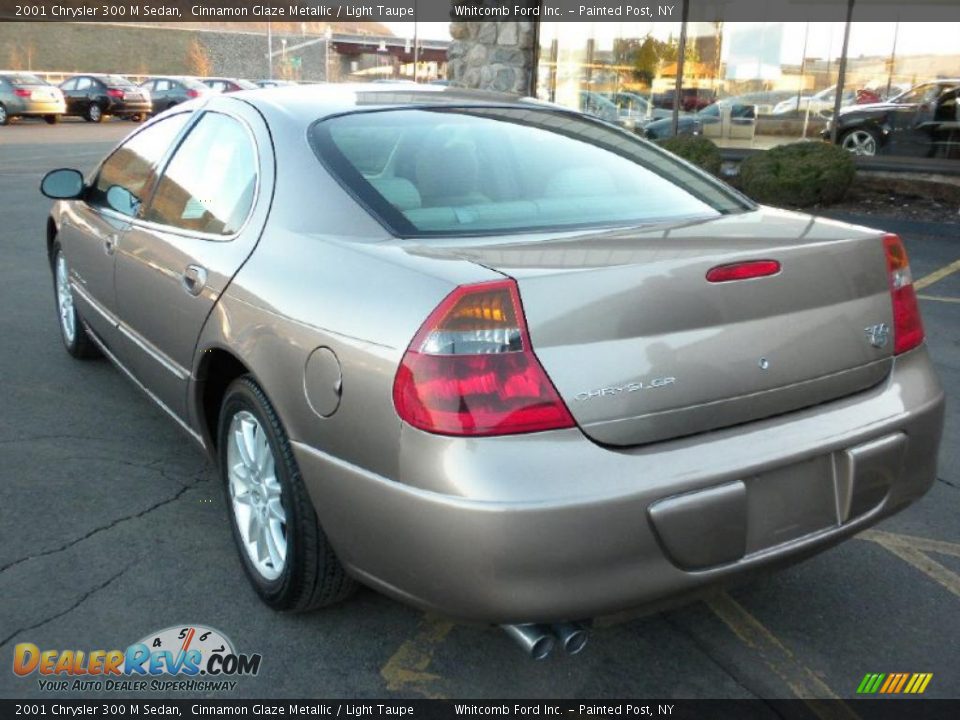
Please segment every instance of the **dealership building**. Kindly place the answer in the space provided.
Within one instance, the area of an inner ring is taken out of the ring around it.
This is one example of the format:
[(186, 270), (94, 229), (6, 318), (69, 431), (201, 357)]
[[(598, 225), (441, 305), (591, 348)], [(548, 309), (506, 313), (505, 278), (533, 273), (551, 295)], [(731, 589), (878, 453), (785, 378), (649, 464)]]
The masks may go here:
[[(912, 96), (903, 94), (924, 84), (960, 78), (960, 22), (917, 21), (923, 7), (942, 14), (945, 3), (923, 0), (915, 5), (897, 5), (887, 0), (844, 0), (820, 5), (814, 14), (803, 0), (752, 3), (752, 16), (779, 18), (767, 21), (745, 20), (736, 3), (712, 3), (715, 20), (703, 21), (702, 6), (693, 0), (689, 9), (676, 2), (678, 17), (647, 22), (510, 20), (452, 22), (447, 75), (455, 85), (530, 94), (636, 129), (653, 126), (650, 136), (663, 137), (676, 131), (703, 134), (725, 148), (760, 149), (803, 139), (816, 139), (832, 131), (830, 119), (838, 110), (857, 105), (875, 105), (900, 96), (911, 101), (913, 115), (897, 120), (905, 125), (894, 150), (885, 137), (853, 136), (842, 132), (833, 139), (865, 154), (895, 154), (932, 158), (960, 158), (956, 94), (931, 85)], [(929, 123), (937, 123), (937, 142), (929, 143)], [(764, 5), (783, 5), (788, 10), (763, 13)]]

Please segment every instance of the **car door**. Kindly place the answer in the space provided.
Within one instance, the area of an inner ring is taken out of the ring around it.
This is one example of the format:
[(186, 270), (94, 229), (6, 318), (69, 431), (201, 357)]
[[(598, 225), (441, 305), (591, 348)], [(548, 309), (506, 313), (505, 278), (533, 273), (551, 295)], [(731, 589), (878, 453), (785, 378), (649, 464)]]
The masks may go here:
[(119, 249), (116, 273), (117, 301), (127, 365), (169, 411), (186, 421), (186, 399), (196, 343), (205, 322), (218, 298), (256, 245), (268, 214), (270, 193), (264, 189), (273, 186), (272, 148), (264, 122), (257, 112), (243, 103), (229, 102), (230, 111), (204, 110), (167, 164), (140, 221), (136, 221)]
[(142, 198), (149, 190), (153, 177), (166, 149), (170, 147), (187, 120), (183, 117), (178, 120), (171, 118), (144, 128), (119, 146), (94, 173), (80, 201), (71, 203), (61, 218), (58, 237), (71, 269), (71, 278), (83, 317), (99, 336), (112, 346), (117, 325), (114, 274), (116, 249), (137, 211), (137, 202), (119, 202), (118, 198)]

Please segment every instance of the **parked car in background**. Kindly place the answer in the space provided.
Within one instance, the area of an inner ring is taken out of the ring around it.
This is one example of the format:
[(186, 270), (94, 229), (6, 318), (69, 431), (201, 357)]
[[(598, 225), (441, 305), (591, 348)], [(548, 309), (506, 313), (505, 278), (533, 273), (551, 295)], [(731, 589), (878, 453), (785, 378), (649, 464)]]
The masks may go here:
[[(238, 554), (252, 585), (266, 604), (278, 610), (308, 610), (346, 599), (359, 581), (431, 612), (508, 627), (538, 657), (567, 642), (571, 622), (662, 602), (797, 562), (855, 535), (924, 496), (936, 480), (945, 398), (926, 345), (906, 251), (897, 235), (755, 204), (722, 182), (629, 133), (543, 102), (427, 85), (403, 89), (368, 84), (285, 88), (214, 97), (163, 113), (119, 145), (86, 179), (78, 170), (54, 170), (40, 189), (56, 201), (46, 222), (46, 245), (63, 347), (74, 357), (109, 356), (215, 461)], [(179, 522), (207, 522), (194, 512)]]
[(256, 86), (261, 88), (280, 87), (295, 85), (297, 84), (292, 81), (277, 79), (262, 79), (260, 80), (253, 81)]
[[(919, 85), (895, 97), (889, 101), (847, 107), (842, 109), (836, 120), (838, 144), (853, 154), (867, 156), (881, 154), (932, 157), (953, 157), (960, 153), (960, 118), (958, 102), (960, 91), (960, 79), (945, 79)], [(834, 121), (829, 121), (822, 134), (825, 139), (831, 139)]]
[[(795, 113), (809, 114), (814, 116), (825, 117), (832, 113), (835, 107), (836, 85), (827, 88), (813, 95), (792, 96), (776, 105), (773, 110), (773, 114), (780, 115)], [(840, 106), (850, 105), (857, 101), (857, 88), (846, 88), (843, 93)]]
[(672, 111), (661, 108), (655, 107), (650, 99), (633, 92), (622, 91), (603, 94), (617, 107), (618, 120), (621, 124), (633, 127), (642, 125), (648, 122), (670, 116)]
[[(707, 107), (696, 113), (686, 113), (678, 116), (677, 135), (695, 135), (704, 134), (705, 125), (717, 124), (721, 122), (721, 114), (724, 108), (730, 108), (730, 118), (732, 122), (755, 120), (757, 115), (756, 106), (749, 104), (728, 104), (724, 101), (720, 101)], [(673, 129), (672, 116), (667, 117), (647, 124), (643, 127), (643, 135), (648, 139), (656, 140), (674, 136)]]
[[(715, 90), (704, 88), (687, 88), (681, 90), (679, 109), (686, 112), (696, 112), (714, 103), (717, 98)], [(671, 88), (663, 92), (654, 94), (652, 98), (654, 106), (672, 111), (676, 94), (675, 88)]]
[(151, 98), (149, 93), (125, 77), (117, 75), (78, 75), (67, 79), (59, 86), (65, 98), (66, 106), (66, 115), (83, 117), (86, 121), (99, 123), (108, 116), (116, 116), (137, 121), (143, 120), (151, 111)]
[(64, 98), (60, 89), (51, 85), (42, 79), (30, 73), (20, 72), (0, 72), (0, 126), (7, 125), (13, 118), (37, 116), (42, 117), (50, 124), (56, 123), (66, 110)]
[(584, 113), (612, 123), (617, 123), (620, 115), (617, 106), (607, 97), (599, 92), (595, 92), (583, 90), (579, 92), (579, 110)]
[(203, 96), (212, 92), (206, 85), (194, 78), (169, 76), (162, 77), (156, 76), (148, 79), (140, 85), (148, 92), (152, 100), (151, 112), (155, 114), (171, 108), (183, 102)]
[(248, 80), (232, 78), (200, 78), (200, 81), (214, 92), (219, 93), (227, 93), (245, 90), (257, 89), (258, 85)]

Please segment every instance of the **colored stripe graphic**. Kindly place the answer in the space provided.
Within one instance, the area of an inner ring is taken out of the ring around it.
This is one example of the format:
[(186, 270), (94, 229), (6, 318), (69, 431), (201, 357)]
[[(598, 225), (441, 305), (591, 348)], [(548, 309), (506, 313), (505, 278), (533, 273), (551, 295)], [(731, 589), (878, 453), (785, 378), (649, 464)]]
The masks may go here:
[(923, 694), (933, 677), (933, 673), (867, 673), (861, 681), (856, 690), (856, 694)]

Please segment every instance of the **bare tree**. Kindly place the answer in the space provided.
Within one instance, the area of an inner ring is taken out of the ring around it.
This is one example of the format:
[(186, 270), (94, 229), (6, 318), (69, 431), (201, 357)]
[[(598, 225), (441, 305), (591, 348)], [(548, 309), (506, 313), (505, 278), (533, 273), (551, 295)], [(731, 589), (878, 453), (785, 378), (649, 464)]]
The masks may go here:
[(204, 77), (212, 75), (212, 62), (205, 48), (195, 36), (191, 42), (187, 54), (188, 73), (195, 76)]

